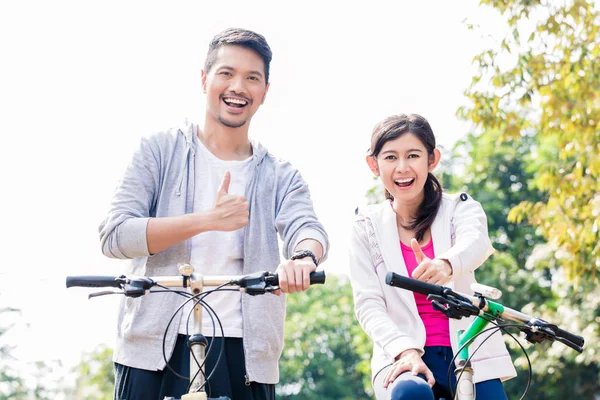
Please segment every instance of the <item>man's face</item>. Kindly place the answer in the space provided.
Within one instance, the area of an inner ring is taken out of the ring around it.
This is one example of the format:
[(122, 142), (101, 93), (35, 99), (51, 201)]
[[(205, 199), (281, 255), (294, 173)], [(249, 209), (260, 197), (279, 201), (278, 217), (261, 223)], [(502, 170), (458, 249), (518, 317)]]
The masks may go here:
[(261, 57), (255, 51), (236, 45), (225, 45), (218, 49), (215, 61), (210, 71), (202, 71), (202, 82), (204, 91), (207, 95), (207, 116), (230, 128), (240, 128), (250, 121), (255, 112), (264, 101), (269, 86), (265, 81), (265, 66)]

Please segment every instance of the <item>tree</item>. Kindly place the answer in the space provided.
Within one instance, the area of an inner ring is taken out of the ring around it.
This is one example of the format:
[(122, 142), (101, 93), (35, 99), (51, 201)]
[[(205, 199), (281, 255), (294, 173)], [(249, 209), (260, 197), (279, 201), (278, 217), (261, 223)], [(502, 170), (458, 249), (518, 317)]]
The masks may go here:
[[(577, 0), (559, 3), (534, 0), (506, 0), (499, 2), (484, 0), (482, 4), (490, 5), (506, 16), (509, 35), (496, 45), (474, 57), (480, 68), (466, 94), (471, 104), (458, 110), (459, 115), (475, 124), (475, 134), (468, 139), (475, 169), (470, 171), (478, 180), (466, 175), (470, 190), (484, 189), (477, 195), (490, 201), (484, 205), (490, 216), (490, 234), (504, 251), (478, 271), (479, 277), (513, 289), (503, 299), (503, 303), (550, 321), (585, 338), (588, 349), (580, 356), (559, 344), (528, 347), (534, 370), (533, 398), (592, 398), (600, 393), (599, 357), (593, 349), (599, 338), (600, 296), (596, 287), (600, 265), (600, 243), (598, 229), (600, 214), (600, 189), (598, 176), (600, 172), (600, 132), (597, 127), (600, 111), (600, 78), (597, 60), (600, 50), (599, 21), (598, 12), (590, 2)], [(517, 146), (526, 149), (516, 157), (521, 161), (510, 176), (513, 181), (502, 184), (494, 170), (507, 172), (506, 151)], [(494, 233), (495, 215), (499, 210), (510, 210), (507, 215), (498, 212), (497, 218), (514, 232), (525, 229), (504, 245), (498, 241), (507, 230)], [(537, 287), (527, 284), (527, 273), (539, 280)], [(524, 373), (513, 382), (524, 388)], [(524, 366), (524, 358), (515, 353), (517, 366)], [(537, 243), (534, 248), (524, 241), (532, 239)], [(534, 294), (531, 299), (522, 296), (532, 290)], [(522, 222), (528, 223), (534, 230), (527, 231)], [(490, 142), (495, 144), (496, 150), (489, 152)], [(546, 243), (539, 243), (535, 235), (540, 235)]]
[(93, 351), (84, 354), (80, 363), (73, 370), (77, 374), (75, 399), (98, 400), (109, 400), (113, 398), (114, 380), (114, 375), (112, 358), (113, 350), (105, 345), (101, 345)]
[(481, 0), (482, 4), (491, 6), (506, 16), (509, 33), (498, 45), (476, 56), (475, 61), (480, 68), (466, 94), (472, 103), (458, 111), (461, 116), (473, 122), (479, 131), (496, 130), (503, 132), (503, 139), (519, 141), (529, 137), (534, 139), (530, 168), (537, 173), (530, 183), (546, 195), (539, 201), (525, 200), (511, 210), (510, 220), (514, 222), (527, 221), (538, 228), (539, 233), (556, 249), (555, 256), (560, 258), (570, 280), (577, 283), (591, 279), (597, 282), (600, 267), (600, 131), (597, 126), (600, 121), (600, 18), (593, 2), (584, 0), (559, 1), (523, 0), (507, 0), (501, 1)]
[[(564, 328), (580, 334), (584, 334), (579, 328), (572, 329), (573, 323), (577, 326), (584, 326), (579, 317), (559, 310), (581, 310), (581, 303), (571, 304), (562, 298), (559, 267), (550, 248), (529, 224), (512, 222), (507, 219), (510, 210), (525, 199), (540, 201), (544, 193), (528, 186), (532, 178), (528, 165), (528, 156), (533, 142), (526, 138), (522, 141), (501, 140), (502, 132), (491, 130), (477, 136), (469, 135), (455, 146), (454, 153), (446, 167), (446, 171), (461, 170), (460, 174), (451, 174), (444, 172), (443, 176), (450, 192), (465, 191), (482, 203), (488, 218), (489, 235), (497, 252), (476, 271), (478, 281), (504, 291), (501, 302), (509, 307), (556, 323)], [(595, 377), (599, 371), (594, 361), (582, 362), (574, 351), (566, 349), (562, 344), (529, 345), (518, 332), (513, 332), (526, 347), (533, 369), (532, 385), (527, 398), (538, 399), (560, 399), (572, 395), (582, 398), (591, 398), (598, 389)], [(528, 374), (526, 359), (520, 348), (509, 336), (504, 335), (518, 372), (518, 377), (505, 383), (508, 398), (519, 398), (526, 386)], [(462, 162), (461, 169), (456, 166), (457, 162)], [(593, 304), (588, 310), (594, 310)], [(594, 338), (584, 335), (589, 340)]]
[(62, 383), (58, 380), (56, 375), (59, 371), (61, 367), (60, 361), (53, 360), (49, 362), (39, 361), (27, 364), (18, 362), (12, 354), (13, 347), (5, 343), (6, 333), (16, 325), (20, 314), (20, 310), (12, 307), (1, 307), (0, 313), (0, 400), (27, 400), (32, 399), (39, 400), (56, 399), (59, 394), (63, 391)]
[(19, 313), (19, 310), (11, 307), (2, 307), (0, 310), (0, 320), (2, 323), (0, 326), (0, 400), (4, 400), (20, 398), (26, 398), (28, 391), (21, 376), (11, 367), (11, 361), (15, 359), (11, 356), (12, 347), (4, 343), (3, 336), (15, 325), (5, 323), (11, 316)]
[(372, 398), (372, 389), (370, 381), (370, 360), (372, 352), (372, 344), (356, 320), (353, 310), (353, 300), (351, 286), (346, 278), (329, 275), (325, 285), (313, 286), (306, 295), (288, 295), (287, 300), (287, 316), (285, 328), (285, 346), (280, 364), (281, 380), (277, 388), (278, 398), (293, 399), (343, 400)]

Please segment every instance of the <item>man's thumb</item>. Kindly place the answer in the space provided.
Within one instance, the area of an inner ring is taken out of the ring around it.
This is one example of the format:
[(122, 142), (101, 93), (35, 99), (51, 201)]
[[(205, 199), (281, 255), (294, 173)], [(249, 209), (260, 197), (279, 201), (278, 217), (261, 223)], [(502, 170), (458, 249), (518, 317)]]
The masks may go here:
[(231, 179), (231, 175), (229, 171), (226, 171), (223, 178), (222, 182), (217, 194), (223, 195), (228, 193), (230, 183)]
[(417, 262), (417, 263), (421, 263), (426, 256), (424, 254), (418, 242), (414, 237), (411, 241), (411, 246), (416, 258)]

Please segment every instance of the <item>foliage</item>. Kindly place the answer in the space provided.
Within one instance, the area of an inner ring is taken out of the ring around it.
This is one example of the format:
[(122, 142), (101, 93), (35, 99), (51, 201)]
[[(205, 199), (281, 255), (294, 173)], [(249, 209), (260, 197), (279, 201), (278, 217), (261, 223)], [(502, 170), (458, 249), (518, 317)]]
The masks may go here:
[(474, 57), (479, 70), (466, 94), (472, 105), (460, 109), (459, 114), (476, 125), (480, 131), (497, 130), (503, 132), (503, 139), (520, 141), (529, 136), (535, 140), (531, 155), (530, 171), (537, 171), (531, 185), (546, 195), (541, 201), (524, 200), (510, 212), (510, 220), (514, 222), (527, 221), (537, 227), (548, 243), (553, 244), (570, 280), (580, 282), (591, 279), (597, 282), (600, 265), (600, 133), (598, 126), (600, 119), (600, 72), (597, 61), (600, 55), (600, 18), (593, 2), (582, 0), (563, 1), (521, 0), (506, 0), (501, 2), (482, 0), (482, 4), (491, 6), (506, 16), (509, 33), (499, 44)]
[(504, 140), (502, 131), (489, 130), (479, 135), (470, 134), (455, 145), (453, 163), (458, 163), (458, 154), (468, 154), (468, 165), (464, 166), (464, 172), (450, 183), (450, 191), (467, 192), (484, 206), (488, 219), (488, 228), (495, 250), (509, 252), (519, 265), (524, 265), (534, 246), (543, 241), (532, 226), (522, 221), (508, 221), (508, 214), (513, 207), (525, 201), (542, 201), (546, 199), (540, 191), (530, 187), (529, 183), (534, 177), (534, 173), (526, 168), (533, 143), (532, 138), (526, 137), (519, 141)]
[(285, 328), (285, 343), (283, 355), (280, 363), (281, 381), (277, 388), (278, 398), (316, 400), (369, 398), (373, 395), (370, 380), (370, 359), (372, 352), (371, 342), (354, 317), (352, 292), (350, 284), (345, 278), (328, 275), (326, 285), (312, 286), (307, 295), (287, 295), (287, 318)]
[[(476, 131), (456, 148), (470, 156), (465, 174), (454, 179), (456, 189), (467, 190), (484, 205), (489, 218), (490, 234), (499, 252), (477, 271), (479, 280), (504, 290), (503, 303), (554, 323), (586, 338), (586, 350), (580, 355), (561, 344), (526, 346), (534, 370), (533, 383), (528, 396), (535, 399), (592, 398), (600, 393), (600, 357), (594, 349), (599, 338), (600, 294), (596, 286), (600, 264), (598, 224), (600, 216), (600, 189), (598, 177), (600, 170), (600, 134), (596, 124), (600, 116), (600, 76), (595, 60), (599, 51), (598, 12), (586, 1), (552, 2), (506, 0), (502, 2), (481, 1), (506, 15), (510, 34), (501, 42), (474, 58), (480, 68), (466, 94), (472, 104), (459, 110), (459, 115), (475, 124)], [(512, 342), (511, 351), (521, 375), (506, 384), (510, 398), (518, 398), (526, 384), (526, 359)], [(523, 35), (534, 20), (538, 21), (534, 30)]]
[(114, 375), (112, 357), (113, 352), (111, 348), (101, 345), (93, 351), (84, 354), (80, 363), (75, 367), (74, 371), (77, 375), (75, 399), (104, 400), (109, 400), (113, 398), (114, 380)]
[(58, 395), (64, 391), (63, 383), (56, 377), (63, 364), (55, 360), (49, 362), (39, 361), (32, 363), (20, 363), (12, 354), (13, 347), (5, 343), (6, 335), (17, 323), (17, 318), (20, 314), (20, 310), (12, 307), (1, 307), (0, 313), (0, 400), (10, 399), (15, 400), (23, 400), (27, 399), (44, 400), (56, 399)]
[(4, 343), (3, 336), (15, 325), (6, 323), (10, 316), (19, 313), (19, 310), (11, 307), (2, 307), (0, 310), (0, 321), (3, 321), (0, 325), (0, 400), (5, 400), (17, 398), (24, 398), (28, 392), (23, 379), (10, 365), (15, 358), (11, 355), (12, 347)]

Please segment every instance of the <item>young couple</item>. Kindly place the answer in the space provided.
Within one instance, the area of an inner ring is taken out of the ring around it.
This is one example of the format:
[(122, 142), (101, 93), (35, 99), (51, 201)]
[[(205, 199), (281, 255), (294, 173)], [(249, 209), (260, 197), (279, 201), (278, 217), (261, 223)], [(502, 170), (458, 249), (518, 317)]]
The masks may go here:
[[(128, 273), (151, 276), (178, 274), (178, 264), (189, 263), (205, 275), (240, 275), (276, 267), (282, 292), (293, 293), (308, 290), (309, 276), (326, 257), (329, 246), (328, 237), (314, 211), (307, 183), (292, 165), (273, 156), (262, 145), (249, 139), (249, 126), (253, 116), (265, 99), (269, 88), (270, 47), (262, 35), (243, 29), (228, 29), (216, 35), (210, 43), (201, 79), (206, 101), (204, 126), (189, 124), (143, 138), (114, 195), (108, 215), (99, 228), (103, 254), (113, 258), (132, 259)], [(486, 217), (480, 204), (467, 196), (459, 197), (445, 194), (432, 173), (441, 158), (429, 122), (417, 115), (396, 115), (376, 125), (366, 163), (387, 189), (385, 202), (358, 212), (352, 236), (350, 268), (358, 320), (375, 344), (372, 361), (373, 383), (378, 399), (437, 398), (448, 392), (445, 377), (460, 321), (449, 320), (419, 295), (409, 296), (385, 285), (384, 278), (389, 270), (432, 283), (448, 285), (467, 293), (475, 270), (493, 251), (488, 238)], [(233, 399), (274, 399), (279, 376), (278, 363), (282, 351), (285, 310), (285, 295), (245, 296), (228, 291), (222, 296), (212, 295), (206, 298), (223, 323), (225, 340), (216, 339), (214, 345), (224, 347), (224, 355), (208, 385), (211, 397), (227, 396)], [(114, 355), (116, 399), (158, 399), (185, 394), (189, 382), (174, 375), (166, 366), (162, 352), (162, 340), (169, 319), (181, 302), (181, 296), (165, 294), (121, 301)], [(487, 399), (506, 399), (500, 380), (514, 376), (513, 365), (498, 334), (485, 344), (475, 360), (477, 395)], [(167, 357), (176, 370), (189, 375), (189, 352), (186, 346), (186, 312), (181, 312), (178, 329), (170, 329), (166, 336)], [(204, 314), (203, 332), (212, 332), (212, 324)], [(282, 239), (284, 262), (280, 262), (277, 234)], [(214, 367), (216, 357), (207, 359), (207, 371)]]

